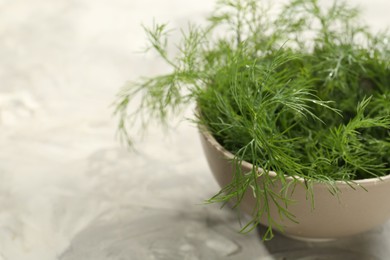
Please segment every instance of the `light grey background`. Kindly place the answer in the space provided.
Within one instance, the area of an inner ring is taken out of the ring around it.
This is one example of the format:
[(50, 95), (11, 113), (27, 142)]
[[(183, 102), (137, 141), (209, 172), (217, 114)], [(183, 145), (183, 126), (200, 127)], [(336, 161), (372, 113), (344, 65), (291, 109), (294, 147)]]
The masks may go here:
[[(220, 210), (218, 205), (206, 206), (201, 203), (218, 190), (203, 157), (195, 127), (186, 122), (172, 128), (170, 135), (165, 136), (161, 130), (153, 127), (143, 141), (136, 143), (137, 152), (127, 152), (115, 138), (116, 121), (112, 117), (111, 104), (118, 89), (128, 80), (133, 80), (142, 75), (150, 75), (165, 71), (164, 64), (152, 54), (145, 55), (136, 53), (145, 46), (145, 38), (140, 24), (150, 25), (155, 17), (156, 21), (169, 22), (172, 28), (183, 26), (190, 20), (194, 22), (200, 21), (212, 9), (213, 1), (208, 0), (18, 0), (0, 0), (0, 260), (47, 259), (79, 260), (122, 259), (148, 260), (160, 259), (334, 259), (337, 254), (342, 260), (359, 251), (352, 259), (388, 259), (390, 255), (390, 223), (366, 234), (341, 241), (318, 244), (296, 242), (280, 236), (268, 243), (261, 243), (257, 231), (244, 236), (237, 233), (239, 226), (235, 213), (227, 209)], [(350, 3), (360, 3), (365, 12), (364, 18), (377, 30), (389, 25), (390, 2), (386, 0), (359, 1), (355, 0)], [(172, 38), (178, 37), (179, 32), (172, 32)]]

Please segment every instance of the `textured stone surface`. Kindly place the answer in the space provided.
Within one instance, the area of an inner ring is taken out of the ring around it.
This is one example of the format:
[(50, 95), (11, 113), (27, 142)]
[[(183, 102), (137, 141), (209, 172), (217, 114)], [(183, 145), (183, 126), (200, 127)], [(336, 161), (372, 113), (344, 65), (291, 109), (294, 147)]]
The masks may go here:
[[(172, 27), (184, 26), (188, 20), (198, 21), (212, 8), (212, 1), (168, 0), (164, 1), (150, 0), (16, 0), (10, 1), (0, 0), (0, 245), (0, 260), (47, 259), (77, 260), (124, 259), (144, 260), (163, 259), (337, 259), (387, 259), (390, 254), (390, 223), (371, 232), (349, 239), (318, 244), (295, 241), (278, 235), (274, 240), (263, 244), (256, 232), (244, 236), (237, 233), (239, 226), (235, 213), (227, 209), (220, 210), (218, 205), (202, 205), (202, 201), (218, 190), (203, 157), (195, 128), (186, 124), (174, 128), (166, 138), (159, 129), (152, 129), (142, 142), (137, 142), (137, 152), (129, 152), (120, 147), (115, 137), (115, 121), (112, 117), (110, 105), (118, 89), (127, 80), (164, 71), (164, 65), (152, 55), (142, 55), (135, 53), (146, 44), (140, 23), (151, 24), (154, 16), (158, 21), (170, 21)], [(389, 24), (388, 11), (390, 6), (387, 0), (376, 0), (368, 2), (361, 0), (367, 19), (376, 28), (383, 28)]]

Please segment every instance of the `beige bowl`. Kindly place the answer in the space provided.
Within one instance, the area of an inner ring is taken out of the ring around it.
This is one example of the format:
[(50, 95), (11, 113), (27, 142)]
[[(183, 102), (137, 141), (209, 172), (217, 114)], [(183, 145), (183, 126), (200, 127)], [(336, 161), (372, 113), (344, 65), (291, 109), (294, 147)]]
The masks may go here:
[[(331, 239), (348, 236), (367, 231), (386, 222), (390, 217), (390, 175), (380, 179), (376, 178), (360, 180), (356, 181), (357, 184), (363, 186), (365, 189), (358, 187), (353, 189), (342, 181), (336, 184), (340, 191), (338, 198), (331, 194), (328, 188), (325, 184), (317, 183), (313, 184), (314, 198), (315, 206), (313, 210), (310, 199), (307, 199), (307, 192), (303, 182), (299, 182), (290, 198), (295, 202), (287, 207), (291, 213), (295, 215), (296, 219), (299, 223), (286, 219), (281, 220), (275, 206), (270, 209), (272, 218), (282, 225), (286, 235), (304, 239)], [(210, 168), (214, 176), (221, 187), (225, 187), (232, 180), (233, 168), (229, 160), (233, 158), (233, 155), (225, 149), (206, 131), (201, 131), (201, 142)], [(247, 191), (241, 204), (240, 209), (249, 214), (251, 214), (255, 205), (255, 201), (251, 191)], [(243, 171), (249, 171), (252, 167), (251, 163), (245, 162), (242, 165)], [(281, 183), (277, 183), (274, 187), (275, 192), (279, 191), (281, 187)], [(267, 226), (267, 222), (264, 218), (261, 223)], [(270, 175), (274, 176), (277, 174), (271, 171)]]

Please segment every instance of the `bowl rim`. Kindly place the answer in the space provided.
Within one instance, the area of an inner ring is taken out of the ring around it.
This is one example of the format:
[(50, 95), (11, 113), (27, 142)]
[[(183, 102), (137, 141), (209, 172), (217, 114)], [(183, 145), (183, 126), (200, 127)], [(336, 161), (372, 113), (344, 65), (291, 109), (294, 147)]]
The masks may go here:
[[(338, 180), (334, 182), (337, 186), (347, 186), (349, 187), (354, 184), (358, 186), (361, 186), (369, 184), (369, 186), (381, 184), (390, 182), (390, 172), (388, 175), (379, 177), (370, 178), (354, 180), (347, 183), (346, 181)], [(229, 160), (234, 160), (234, 155), (221, 145), (214, 137), (204, 125), (198, 125), (201, 134), (205, 137), (206, 141), (208, 142), (214, 147), (221, 153), (222, 153), (225, 158)], [(285, 174), (286, 180), (293, 180), (298, 181), (302, 183), (306, 180), (298, 176), (294, 177), (286, 175)], [(250, 162), (242, 161), (242, 166), (246, 168), (250, 169), (254, 166)], [(269, 171), (268, 174), (272, 177), (276, 177), (277, 173), (273, 171)], [(316, 185), (326, 185), (325, 183), (321, 182), (315, 182)], [(259, 168), (260, 171), (263, 171), (263, 168)]]

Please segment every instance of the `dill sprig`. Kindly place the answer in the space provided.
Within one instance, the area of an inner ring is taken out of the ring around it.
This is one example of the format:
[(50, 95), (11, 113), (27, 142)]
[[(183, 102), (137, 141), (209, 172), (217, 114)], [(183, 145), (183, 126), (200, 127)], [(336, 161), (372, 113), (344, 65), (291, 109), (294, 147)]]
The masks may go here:
[[(354, 180), (378, 177), (390, 174), (390, 61), (389, 33), (385, 32), (373, 34), (366, 25), (360, 24), (359, 10), (349, 6), (343, 1), (336, 1), (328, 8), (321, 7), (317, 0), (293, 0), (280, 8), (277, 16), (270, 16), (271, 6), (256, 0), (220, 0), (206, 27), (190, 25), (178, 48), (178, 55), (171, 59), (167, 52), (167, 26), (161, 23), (145, 29), (150, 45), (172, 69), (172, 73), (142, 79), (123, 88), (119, 94), (115, 111), (119, 116), (119, 131), (127, 142), (131, 145), (130, 129), (137, 118), (146, 126), (152, 119), (167, 124), (172, 116), (177, 116), (188, 105), (196, 102), (198, 110), (195, 122), (208, 130), (220, 144), (234, 155), (233, 164), (236, 170), (231, 182), (207, 202), (231, 202), (238, 208), (244, 195), (250, 189), (257, 201), (250, 221), (242, 228), (242, 232), (247, 232), (258, 226), (260, 219), (267, 218), (269, 225), (264, 240), (273, 237), (272, 228), (283, 228), (269, 214), (270, 205), (277, 207), (281, 218), (297, 221), (287, 208), (290, 202), (288, 195), (293, 189), (294, 183), (286, 180), (287, 176), (304, 179), (309, 193), (313, 192), (310, 187), (315, 181), (328, 184), (331, 192), (337, 193), (336, 180), (352, 184)], [(240, 165), (244, 160), (253, 164), (251, 172), (242, 172)], [(276, 179), (284, 185), (279, 194), (271, 191)], [(142, 98), (135, 110), (129, 110), (136, 95)], [(271, 171), (276, 172), (276, 178), (272, 178), (267, 174)]]

